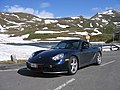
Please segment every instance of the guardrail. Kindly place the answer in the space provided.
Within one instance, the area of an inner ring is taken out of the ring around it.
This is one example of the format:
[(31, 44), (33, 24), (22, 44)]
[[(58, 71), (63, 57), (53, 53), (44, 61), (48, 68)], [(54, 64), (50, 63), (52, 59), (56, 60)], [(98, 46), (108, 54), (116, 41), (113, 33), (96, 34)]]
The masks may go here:
[(99, 46), (100, 47), (102, 51), (115, 51), (120, 50), (120, 43), (108, 43), (110, 44), (106, 43), (91, 43), (92, 45)]

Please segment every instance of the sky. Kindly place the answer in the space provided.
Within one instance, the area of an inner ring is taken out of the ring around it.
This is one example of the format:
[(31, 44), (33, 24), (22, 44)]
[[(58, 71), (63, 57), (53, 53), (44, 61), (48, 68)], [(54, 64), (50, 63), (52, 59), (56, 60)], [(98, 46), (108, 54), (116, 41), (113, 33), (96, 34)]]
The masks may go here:
[(23, 12), (33, 14), (39, 17), (44, 18), (58, 18), (65, 17), (82, 16), (87, 17), (89, 18), (99, 12), (99, 13), (109, 9), (112, 9), (120, 11), (120, 0), (0, 0), (0, 12)]

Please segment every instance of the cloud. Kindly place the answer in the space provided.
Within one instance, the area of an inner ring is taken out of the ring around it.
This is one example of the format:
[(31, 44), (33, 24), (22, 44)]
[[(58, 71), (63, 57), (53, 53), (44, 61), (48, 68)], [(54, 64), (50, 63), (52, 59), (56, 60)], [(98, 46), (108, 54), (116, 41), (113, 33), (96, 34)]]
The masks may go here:
[(120, 5), (116, 6), (114, 6), (101, 8), (96, 7), (92, 8), (92, 11), (100, 11), (98, 12), (105, 11), (111, 9), (120, 10)]
[(45, 8), (50, 7), (50, 3), (44, 2), (42, 3), (41, 4), (41, 8)]
[(96, 13), (98, 13), (99, 11), (99, 13), (104, 11), (108, 9), (106, 8), (102, 8), (96, 7), (91, 9), (93, 10), (92, 11)]
[(32, 14), (37, 16), (41, 18), (53, 18), (54, 16), (54, 14), (50, 12), (44, 11), (46, 10), (41, 11), (35, 10), (32, 8), (25, 8), (18, 5), (13, 5), (15, 6), (5, 6), (5, 10), (3, 11), (12, 12), (22, 12)]
[(113, 9), (113, 7), (106, 7), (105, 10)]
[(94, 7), (96, 8), (92, 8), (93, 11), (97, 11), (101, 8)]
[(109, 7), (105, 7), (105, 10), (112, 9), (116, 10), (120, 10), (120, 4), (117, 5)]
[(93, 9), (92, 7), (92, 12), (96, 12), (95, 13), (104, 11), (104, 9), (98, 7), (94, 7)]
[(54, 14), (50, 12), (47, 12), (44, 10), (42, 11), (37, 15), (40, 17), (45, 18), (43, 17), (49, 18), (53, 18), (54, 16)]

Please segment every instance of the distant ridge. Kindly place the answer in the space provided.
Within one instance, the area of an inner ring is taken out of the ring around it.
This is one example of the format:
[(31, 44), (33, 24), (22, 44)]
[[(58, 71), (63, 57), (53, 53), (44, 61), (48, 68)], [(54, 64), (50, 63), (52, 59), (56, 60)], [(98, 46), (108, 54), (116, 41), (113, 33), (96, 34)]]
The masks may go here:
[[(83, 36), (89, 33), (91, 36), (96, 37), (96, 35), (109, 35), (113, 33), (116, 30), (120, 30), (120, 12), (115, 10), (110, 9), (100, 13), (98, 13), (90, 18), (91, 19), (84, 18), (84, 16), (67, 17), (63, 18), (45, 18), (47, 19), (37, 17), (37, 16), (25, 13), (20, 12), (16, 13), (2, 12), (0, 12), (0, 34), (7, 34), (13, 37), (29, 34), (25, 39), (29, 39), (29, 40), (33, 39), (44, 40), (54, 40), (58, 38), (59, 37), (77, 37), (84, 38)], [(105, 38), (103, 36), (101, 37)], [(94, 38), (93, 41), (95, 40)], [(104, 40), (103, 38), (102, 40)]]

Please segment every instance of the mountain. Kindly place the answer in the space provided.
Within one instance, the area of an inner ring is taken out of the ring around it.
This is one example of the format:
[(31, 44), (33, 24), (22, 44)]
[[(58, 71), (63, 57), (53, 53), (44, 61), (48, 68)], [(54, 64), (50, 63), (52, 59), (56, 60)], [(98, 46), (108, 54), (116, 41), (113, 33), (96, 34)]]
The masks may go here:
[[(71, 17), (59, 18), (49, 18), (43, 19), (45, 18), (40, 18), (36, 16), (29, 14), (20, 12), (18, 13), (0, 12), (0, 34), (6, 34), (10, 36), (8, 37), (15, 37), (25, 35), (27, 34), (27, 37), (23, 38), (26, 40), (55, 40), (64, 38), (65, 39), (64, 37), (74, 37), (78, 38), (79, 37), (83, 39), (85, 39), (85, 35), (89, 33), (92, 37), (91, 38), (92, 41), (105, 41), (111, 37), (113, 32), (116, 30), (120, 30), (120, 12), (115, 10), (107, 10), (107, 11), (100, 13), (98, 13), (89, 19), (86, 18), (82, 16)], [(95, 38), (99, 36), (100, 38), (97, 39)]]
[(103, 33), (110, 33), (108, 34), (114, 33), (112, 31), (116, 30), (114, 29), (119, 29), (120, 25), (120, 12), (113, 10), (108, 10), (102, 13), (98, 13), (90, 19), (93, 20), (99, 24), (100, 28)]

